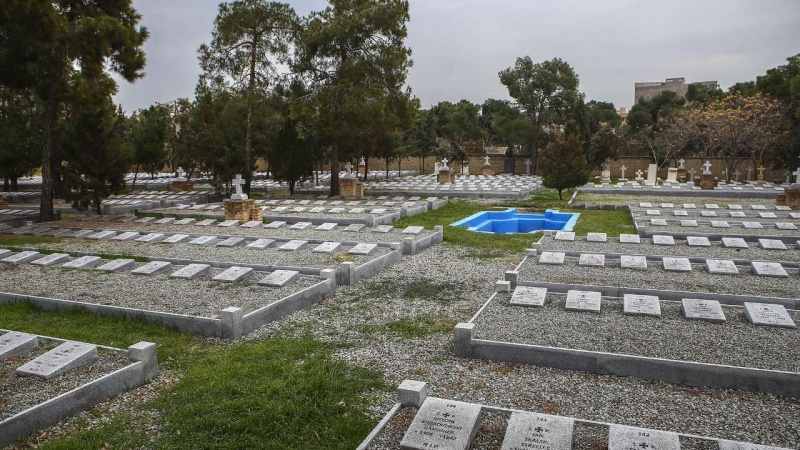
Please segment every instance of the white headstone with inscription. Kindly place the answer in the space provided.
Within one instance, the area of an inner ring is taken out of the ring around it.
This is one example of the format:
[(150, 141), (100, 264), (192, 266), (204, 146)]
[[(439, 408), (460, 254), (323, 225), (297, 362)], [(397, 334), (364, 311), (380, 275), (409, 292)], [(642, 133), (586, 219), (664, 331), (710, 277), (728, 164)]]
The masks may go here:
[(429, 397), (422, 404), (405, 434), (400, 445), (401, 449), (418, 450), (443, 449), (466, 450), (477, 433), (480, 425), (481, 405)]

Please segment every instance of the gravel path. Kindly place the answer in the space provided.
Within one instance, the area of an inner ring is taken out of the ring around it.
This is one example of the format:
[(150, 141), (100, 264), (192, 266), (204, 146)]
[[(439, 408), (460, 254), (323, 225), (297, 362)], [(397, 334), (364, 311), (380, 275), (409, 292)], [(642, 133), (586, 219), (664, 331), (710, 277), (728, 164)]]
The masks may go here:
[(790, 278), (777, 278), (755, 275), (747, 268), (739, 266), (739, 276), (710, 274), (704, 264), (692, 264), (692, 272), (672, 272), (664, 270), (660, 262), (648, 261), (648, 270), (621, 269), (619, 260), (606, 260), (604, 267), (578, 266), (578, 258), (566, 257), (564, 265), (538, 264), (536, 256), (527, 259), (520, 269), (520, 280), (575, 284), (624, 287), (714, 293), (721, 293), (758, 296), (769, 296), (795, 299), (800, 291), (800, 277), (796, 271), (788, 270)]
[[(800, 355), (795, 351), (796, 343), (800, 338), (800, 330), (750, 325), (742, 308), (723, 306), (727, 322), (720, 324), (684, 319), (678, 302), (661, 302), (662, 318), (623, 315), (623, 301), (618, 298), (602, 298), (601, 314), (565, 311), (565, 294), (548, 294), (544, 308), (510, 306), (511, 293), (499, 293), (476, 320), (478, 338), (491, 340), (660, 358), (795, 372), (800, 372)], [(800, 312), (791, 312), (791, 317), (800, 324)]]
[(91, 364), (72, 370), (65, 374), (46, 380), (34, 376), (22, 377), (18, 376), (13, 372), (20, 366), (57, 346), (61, 343), (40, 338), (38, 349), (16, 357), (0, 361), (0, 421), (29, 408), (55, 397), (124, 367), (131, 363), (126, 353), (117, 352), (97, 348), (98, 359)]
[[(191, 280), (172, 279), (166, 274), (151, 276), (139, 276), (128, 273), (105, 273), (92, 270), (63, 270), (57, 267), (40, 268), (32, 265), (11, 266), (4, 264), (0, 266), (0, 291), (68, 300), (205, 317), (215, 317), (221, 309), (234, 306), (244, 308), (245, 314), (320, 282), (319, 278), (302, 276), (282, 288), (257, 285), (257, 281), (265, 277), (265, 273), (252, 273), (234, 283), (225, 283), (211, 280), (213, 276), (224, 270), (212, 269), (210, 274)], [(145, 263), (137, 263), (137, 268)], [(179, 266), (174, 266), (174, 270), (178, 270)]]
[(757, 242), (748, 242), (748, 249), (725, 248), (720, 241), (710, 241), (711, 247), (688, 246), (685, 241), (676, 239), (674, 246), (658, 245), (652, 244), (652, 238), (641, 238), (641, 244), (634, 244), (620, 243), (618, 238), (609, 237), (607, 242), (590, 242), (577, 236), (575, 241), (567, 241), (557, 240), (552, 236), (542, 236), (541, 243), (544, 251), (567, 251), (591, 253), (614, 253), (632, 255), (655, 255), (689, 257), (699, 257), (709, 259), (736, 259), (764, 261), (777, 261), (796, 262), (800, 261), (800, 252), (796, 249), (765, 251), (759, 248)]

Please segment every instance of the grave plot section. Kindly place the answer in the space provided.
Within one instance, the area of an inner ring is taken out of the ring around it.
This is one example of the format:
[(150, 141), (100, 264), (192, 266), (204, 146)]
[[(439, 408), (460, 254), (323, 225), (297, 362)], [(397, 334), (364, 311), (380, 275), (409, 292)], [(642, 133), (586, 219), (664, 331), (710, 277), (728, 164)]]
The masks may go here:
[(527, 175), (468, 175), (464, 176), (456, 174), (455, 182), (451, 183), (439, 183), (436, 175), (419, 175), (391, 181), (379, 182), (370, 181), (365, 184), (365, 192), (371, 196), (392, 195), (398, 192), (414, 196), (434, 195), (465, 198), (501, 198), (522, 199), (541, 189), (541, 178)]
[(45, 428), (70, 415), (83, 410), (134, 387), (147, 383), (158, 374), (158, 367), (155, 344), (141, 341), (125, 350), (98, 346), (88, 343), (61, 340), (6, 330), (0, 330), (0, 372), (4, 373), (0, 409), (0, 446), (8, 446), (21, 437)]
[(566, 450), (574, 448), (606, 448), (610, 450), (639, 449), (677, 450), (681, 448), (757, 449), (783, 450), (781, 448), (728, 440), (723, 437), (707, 436), (585, 420), (564, 416), (508, 409), (489, 405), (459, 401), (428, 396), (428, 386), (424, 382), (404, 380), (397, 390), (397, 402), (359, 446), (359, 450), (394, 448), (420, 450), (437, 449), (499, 448), (505, 450), (541, 449)]

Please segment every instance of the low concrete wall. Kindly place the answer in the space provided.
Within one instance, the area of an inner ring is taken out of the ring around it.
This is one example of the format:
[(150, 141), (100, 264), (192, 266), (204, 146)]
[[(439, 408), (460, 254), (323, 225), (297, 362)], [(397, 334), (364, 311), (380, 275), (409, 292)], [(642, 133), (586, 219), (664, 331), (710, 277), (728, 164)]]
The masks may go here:
[(392, 264), (399, 262), (402, 256), (401, 250), (397, 249), (385, 255), (367, 262), (354, 268), (354, 276), (350, 281), (351, 285), (368, 278)]
[(286, 297), (245, 315), (242, 318), (244, 333), (249, 333), (263, 325), (279, 319), (291, 313), (304, 308), (318, 301), (335, 292), (336, 286), (335, 278), (331, 277), (303, 290)]

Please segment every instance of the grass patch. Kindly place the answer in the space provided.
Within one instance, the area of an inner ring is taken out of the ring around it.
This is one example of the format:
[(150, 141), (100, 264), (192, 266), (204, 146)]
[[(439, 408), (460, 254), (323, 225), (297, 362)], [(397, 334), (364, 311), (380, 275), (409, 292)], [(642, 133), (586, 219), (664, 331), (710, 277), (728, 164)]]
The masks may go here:
[(426, 315), (415, 319), (403, 318), (386, 324), (387, 330), (400, 334), (401, 338), (409, 339), (423, 337), (428, 335), (446, 332), (451, 332), (457, 323), (455, 319), (447, 319), (435, 318), (432, 316)]
[(0, 235), (0, 246), (21, 246), (41, 244), (56, 243), (62, 242), (62, 238), (46, 236), (15, 235), (14, 235)]
[(449, 301), (455, 296), (463, 292), (464, 287), (461, 283), (447, 282), (438, 282), (427, 278), (423, 278), (411, 282), (403, 287), (402, 297), (407, 300), (416, 299), (439, 301)]
[(618, 236), (625, 233), (635, 233), (632, 217), (628, 211), (618, 210), (579, 210), (580, 216), (574, 230), (577, 235), (585, 235), (589, 232), (598, 232), (607, 233), (608, 236)]

